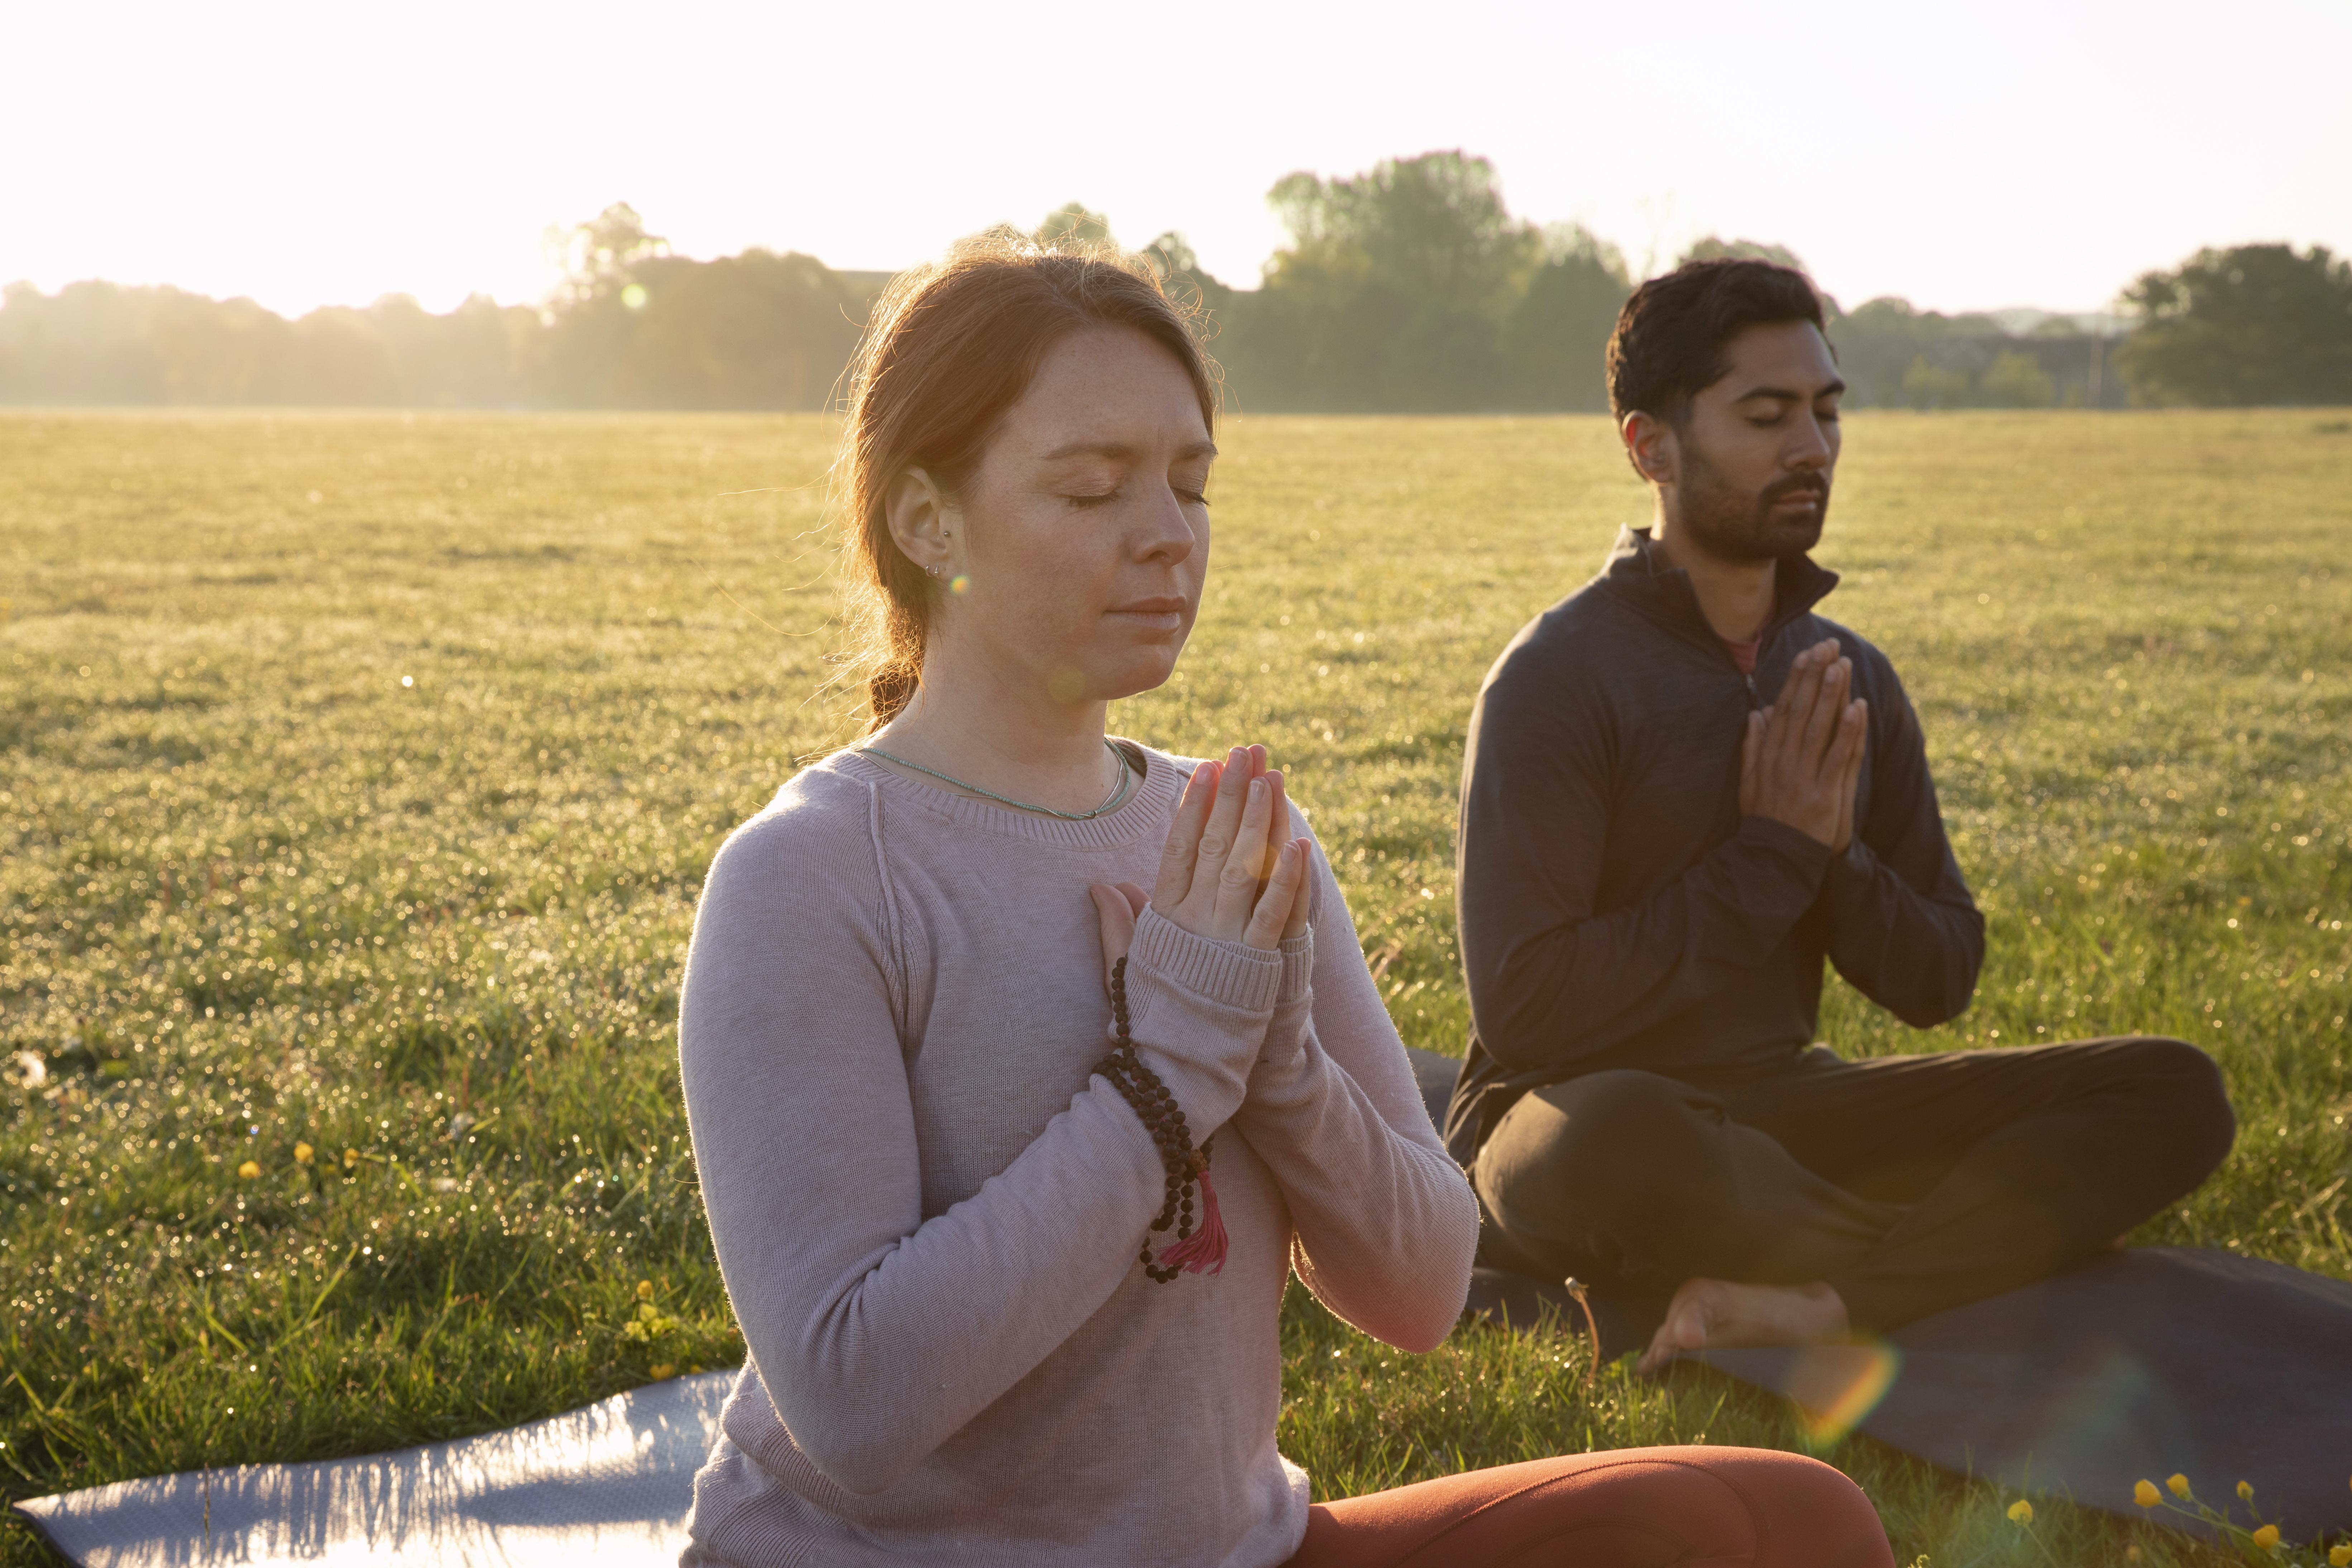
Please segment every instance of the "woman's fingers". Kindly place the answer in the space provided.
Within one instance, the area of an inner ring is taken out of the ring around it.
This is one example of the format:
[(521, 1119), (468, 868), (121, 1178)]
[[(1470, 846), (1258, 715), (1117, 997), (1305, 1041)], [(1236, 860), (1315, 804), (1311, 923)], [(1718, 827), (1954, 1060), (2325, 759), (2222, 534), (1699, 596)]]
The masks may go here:
[(1181, 901), (1184, 907), (1205, 920), (1222, 900), (1222, 879), (1241, 836), (1243, 816), (1254, 780), (1250, 777), (1251, 757), (1247, 748), (1234, 747), (1220, 773), (1214, 802), (1197, 843), (1189, 891)]
[(1130, 947), (1139, 910), (1129, 894), (1129, 885), (1116, 886), (1094, 883), (1087, 891), (1097, 911), (1106, 992), (1109, 989), (1111, 973), (1118, 960), (1126, 956)]
[(1203, 762), (1194, 768), (1175, 813), (1150, 900), (1165, 911), (1180, 906), (1190, 893), (1199, 845), (1214, 803), (1223, 769), (1214, 762)]
[(1300, 874), (1289, 913), (1282, 931), (1282, 939), (1287, 941), (1305, 933), (1308, 926), (1314, 884), (1312, 847), (1310, 839), (1302, 837), (1293, 841), (1297, 852)]
[(1244, 930), (1243, 939), (1247, 945), (1262, 949), (1273, 949), (1283, 940), (1294, 903), (1299, 902), (1305, 880), (1305, 840), (1294, 840), (1284, 844), (1275, 859), (1265, 897), (1259, 899)]
[(1255, 899), (1264, 900), (1281, 847), (1290, 835), (1290, 816), (1287, 803), (1286, 776), (1280, 770), (1270, 770), (1263, 774), (1273, 791), (1264, 842), (1255, 852), (1258, 879)]
[[(1223, 940), (1234, 940), (1246, 929), (1257, 900), (1259, 866), (1262, 862), (1271, 813), (1272, 787), (1265, 778), (1255, 778), (1246, 785), (1245, 801), (1233, 842), (1217, 877), (1210, 933)], [(1204, 851), (1200, 875), (1209, 872)]]

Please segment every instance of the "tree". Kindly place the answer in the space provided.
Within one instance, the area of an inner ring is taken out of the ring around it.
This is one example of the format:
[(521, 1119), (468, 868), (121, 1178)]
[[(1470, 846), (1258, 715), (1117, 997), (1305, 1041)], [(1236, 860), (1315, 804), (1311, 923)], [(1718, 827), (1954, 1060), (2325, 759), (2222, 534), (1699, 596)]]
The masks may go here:
[(1522, 405), (1538, 409), (1597, 411), (1608, 407), (1604, 351), (1632, 287), (1622, 254), (1578, 225), (1558, 225), (1544, 230), (1545, 260), (1530, 278), (1505, 322), (1505, 343)]
[(668, 241), (647, 232), (641, 217), (626, 202), (610, 205), (596, 218), (550, 237), (550, 249), (564, 274), (557, 294), (558, 308), (617, 298), (633, 280), (635, 269), (641, 262), (669, 254)]
[(857, 339), (862, 314), (840, 277), (812, 257), (756, 249), (703, 263), (672, 256), (640, 262), (635, 272), (646, 297), (596, 380), (579, 389), (592, 402), (619, 406), (814, 410), (824, 406)]
[(1447, 409), (1491, 406), (1508, 398), (1508, 362), (1503, 349), (1503, 324), (1545, 256), (1539, 232), (1507, 211), (1491, 163), (1453, 150), (1386, 162), (1361, 175), (1327, 180), (1303, 172), (1278, 181), (1267, 197), (1289, 232), (1291, 242), (1270, 260), (1258, 297), (1235, 317), (1235, 380), (1264, 405), (1337, 408)]
[(2286, 244), (2263, 244), (2200, 251), (2175, 269), (2145, 273), (2124, 295), (2143, 322), (2117, 352), (2116, 362), (2137, 400), (2145, 403), (2214, 405), (2352, 404), (2352, 260), (2339, 259), (2320, 245), (2299, 254)]
[(1049, 247), (1066, 244), (1074, 248), (1116, 246), (1108, 217), (1074, 200), (1049, 213), (1034, 232), (1038, 244)]
[(1979, 388), (1986, 404), (1997, 407), (2025, 408), (2049, 407), (2056, 399), (2055, 383), (2033, 354), (2017, 349), (2000, 352), (1979, 378)]
[(1915, 357), (1904, 374), (1902, 386), (1906, 398), (1915, 407), (1931, 409), (1963, 404), (1969, 391), (1969, 381), (1966, 373), (1940, 368), (1931, 363), (1923, 353)]

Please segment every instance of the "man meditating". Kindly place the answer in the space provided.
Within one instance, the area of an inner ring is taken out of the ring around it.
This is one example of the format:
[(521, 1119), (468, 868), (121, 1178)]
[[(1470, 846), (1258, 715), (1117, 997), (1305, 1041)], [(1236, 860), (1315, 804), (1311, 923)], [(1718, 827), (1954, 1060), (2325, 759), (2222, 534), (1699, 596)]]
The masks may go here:
[(1855, 988), (1915, 1027), (1940, 1025), (1968, 1006), (1983, 956), (1984, 925), (1946, 839), (1916, 716), (1884, 654), (1815, 612), (1838, 578), (1808, 558), (1824, 526), (1840, 447), (1840, 381), (1817, 296), (1801, 273), (1757, 260), (1697, 262), (1641, 286), (1623, 309), (1608, 353), (1611, 400), (1629, 457), (1656, 494), (1654, 526), (1622, 536), (1601, 574), (1525, 626), (1489, 672), (1471, 724), (1462, 798), (1459, 928), (1475, 1026), (1445, 1129), (1481, 1199), (1481, 1262), (1552, 1282), (1574, 1275), (1592, 1286), (1614, 1341), (1648, 1344), (1644, 1371), (1697, 1347), (1811, 1342), (1880, 1330), (2028, 1283), (2106, 1246), (2196, 1186), (2228, 1152), (2235, 1125), (2213, 1062), (2181, 1040), (2136, 1037), (1847, 1062), (1815, 1040), (1824, 958)]

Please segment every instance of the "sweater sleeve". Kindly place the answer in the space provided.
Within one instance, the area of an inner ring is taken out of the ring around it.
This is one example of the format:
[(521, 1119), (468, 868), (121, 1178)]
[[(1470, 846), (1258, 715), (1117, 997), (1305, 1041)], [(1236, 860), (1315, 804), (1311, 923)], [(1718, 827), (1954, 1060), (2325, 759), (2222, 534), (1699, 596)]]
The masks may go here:
[[(940, 1215), (923, 1217), (913, 1106), (896, 1019), (889, 920), (874, 842), (862, 821), (803, 807), (820, 819), (798, 824), (786, 807), (736, 834), (716, 858), (698, 910), (680, 1004), (681, 1074), (701, 1189), (723, 1278), (760, 1378), (793, 1442), (820, 1472), (853, 1494), (888, 1488), (1052, 1352), (1121, 1285), (1162, 1196), (1162, 1171), (1150, 1138), (1113, 1087), (1096, 1076), (1006, 1168)], [(1153, 1027), (1137, 1035), (1173, 1068), (1203, 1061), (1234, 1064), (1194, 1079), (1239, 1084), (1260, 1047), (1276, 985), (1263, 969), (1241, 965), (1178, 931), (1156, 937), (1175, 968), (1143, 971)]]
[(1433, 1128), (1403, 1047), (1370, 975), (1342, 897), (1324, 856), (1317, 853), (1310, 933), (1284, 947), (1285, 981), (1244, 1103), (1234, 1120), (1281, 1186), (1294, 1225), (1293, 1267), (1318, 1301), (1362, 1331), (1409, 1352), (1430, 1351), (1449, 1334), (1464, 1306), (1479, 1229), (1475, 1198)]
[(1875, 671), (1883, 693), (1872, 706), (1868, 803), (1848, 850), (1830, 862), (1824, 882), (1829, 957), (1847, 982), (1915, 1027), (1930, 1027), (1960, 1015), (1971, 999), (1985, 952), (1985, 927), (1946, 837), (1917, 717), (1891, 666), (1881, 659)]
[[(1815, 900), (1830, 855), (1826, 847), (1793, 827), (1752, 816), (1673, 879), (1636, 901), (1601, 913), (1596, 907), (1604, 848), (1612, 831), (1626, 832), (1611, 761), (1618, 738), (1601, 699), (1524, 644), (1505, 656), (1475, 707), (1466, 752), (1459, 842), (1460, 942), (1478, 1039), (1500, 1062), (1516, 1070), (1564, 1066), (1610, 1049), (1654, 1025), (1687, 1011), (1767, 959)], [(1738, 735), (1726, 740), (1735, 767)]]

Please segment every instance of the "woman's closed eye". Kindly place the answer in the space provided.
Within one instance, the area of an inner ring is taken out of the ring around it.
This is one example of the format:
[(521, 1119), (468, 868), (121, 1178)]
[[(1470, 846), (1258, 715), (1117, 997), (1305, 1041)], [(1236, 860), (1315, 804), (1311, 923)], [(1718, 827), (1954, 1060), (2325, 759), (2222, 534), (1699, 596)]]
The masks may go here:
[[(1069, 505), (1081, 510), (1094, 509), (1118, 501), (1125, 493), (1124, 486), (1102, 491), (1069, 493), (1062, 497)], [(1181, 486), (1171, 487), (1174, 493), (1181, 502), (1204, 506), (1210, 505), (1210, 499), (1204, 489), (1191, 489)]]

